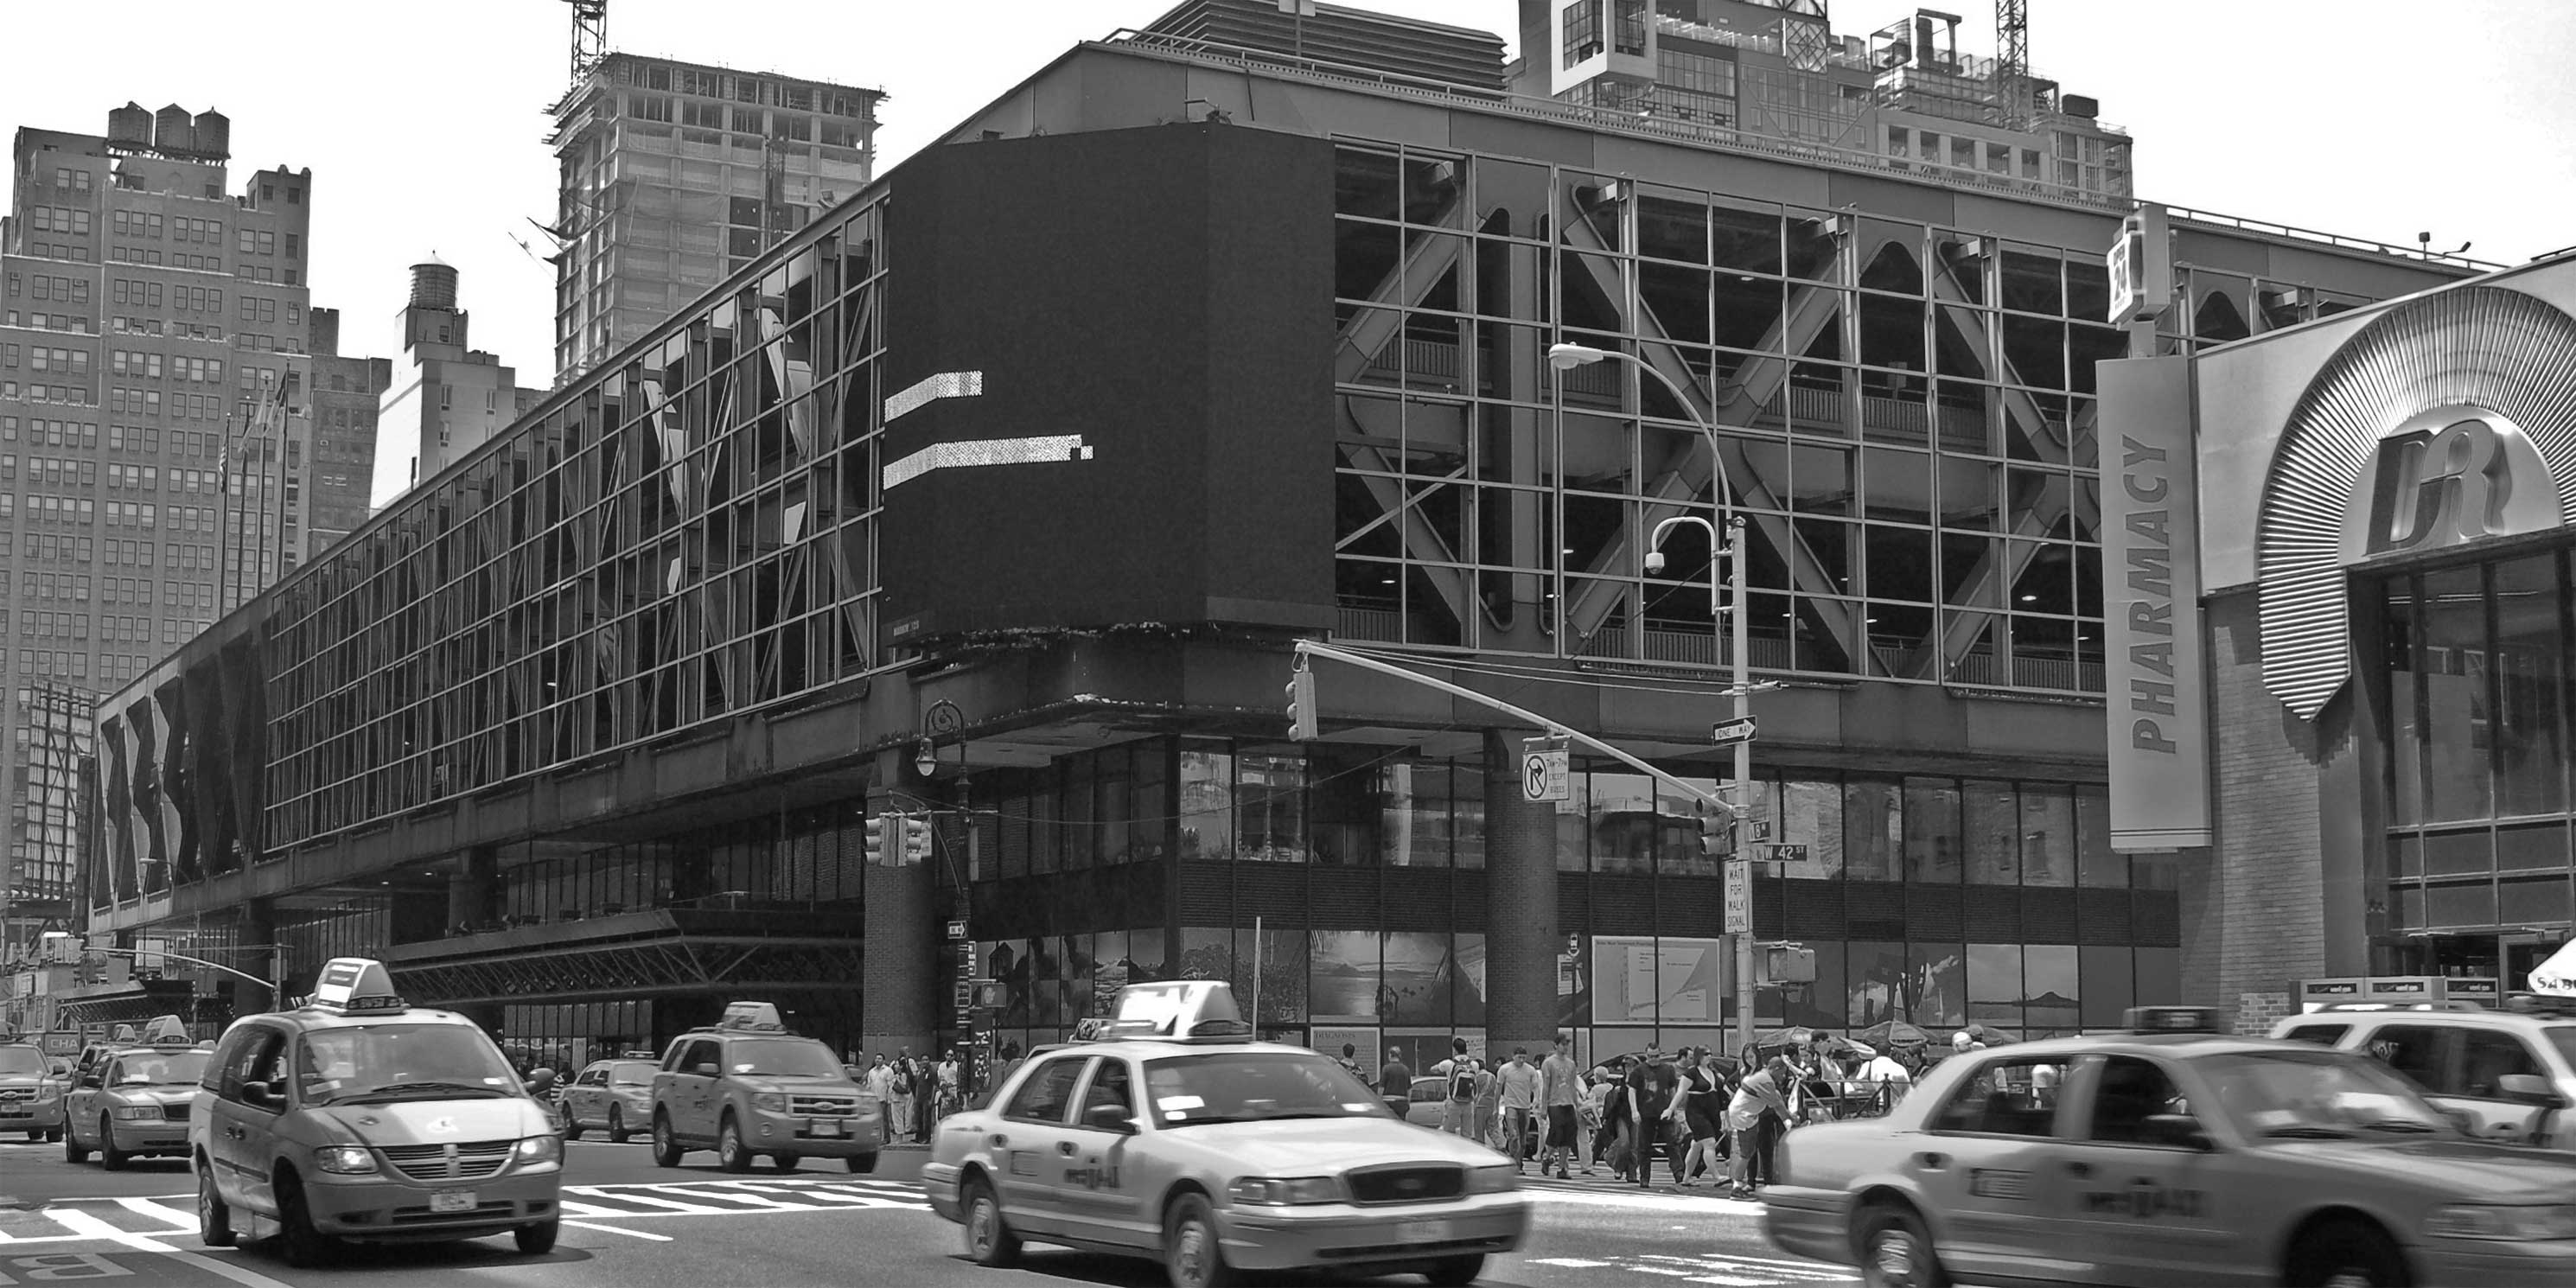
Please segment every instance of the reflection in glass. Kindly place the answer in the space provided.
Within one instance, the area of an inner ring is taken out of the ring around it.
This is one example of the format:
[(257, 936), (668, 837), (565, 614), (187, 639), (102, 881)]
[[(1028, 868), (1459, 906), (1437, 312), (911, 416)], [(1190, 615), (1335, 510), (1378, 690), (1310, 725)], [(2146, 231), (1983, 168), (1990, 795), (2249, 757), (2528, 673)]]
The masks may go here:
[(2023, 876), (2025, 885), (2066, 887), (2074, 884), (2076, 877), (2075, 833), (2072, 796), (2066, 785), (2026, 783), (2021, 785)]
[(2499, 727), (2497, 731), (2497, 811), (2506, 816), (2562, 811), (2566, 806), (2566, 741), (2563, 728), (2564, 688), (2558, 558), (2553, 552), (2500, 562), (2494, 566), (2495, 646), (2491, 653), (2497, 674)]
[(1902, 825), (1902, 785), (1894, 780), (1853, 778), (1843, 786), (1843, 830), (1844, 874), (1851, 880), (1892, 881), (1901, 879)]
[(2493, 711), (2489, 701), (2484, 598), (2479, 567), (2427, 573), (2423, 578), (2424, 646), (2426, 822), (2488, 818), (2493, 807), (2488, 757), (2493, 735)]
[(1843, 863), (1843, 812), (1840, 786), (1831, 782), (1792, 780), (1779, 784), (1780, 842), (1808, 846), (1807, 859), (1781, 864), (1781, 875), (1795, 878), (1828, 879), (1840, 873)]
[(1959, 790), (1954, 782), (1946, 779), (1906, 778), (1903, 819), (1906, 873), (1909, 881), (1957, 884), (1962, 876)]
[(1849, 1022), (1856, 1030), (1887, 1019), (1909, 1019), (1910, 1003), (1904, 945), (1900, 943), (1856, 941), (1847, 944), (1846, 984)]
[(2120, 888), (2129, 885), (2128, 857), (2112, 849), (2107, 790), (2100, 786), (2078, 785), (2075, 800), (2078, 852), (2078, 884), (2089, 887)]
[(1967, 880), (1972, 884), (2017, 885), (2020, 866), (2018, 808), (2013, 783), (1970, 779), (1961, 793)]
[(1233, 755), (1210, 747), (1185, 745), (1180, 754), (1180, 847), (1183, 858), (1223, 860), (1232, 856), (1233, 790)]
[(1378, 1015), (1380, 933), (1366, 930), (1315, 930), (1310, 933), (1310, 970), (1309, 1007), (1317, 1022), (1375, 1020)]
[(1908, 945), (1907, 972), (1912, 1003), (1911, 1020), (1918, 1025), (1956, 1027), (1966, 1024), (1965, 967), (1962, 945), (1945, 943)]
[(1971, 944), (1967, 946), (1968, 1019), (2016, 1031), (2021, 1028), (2023, 999), (2022, 946), (2013, 944)]
[(1238, 767), (1236, 857), (1249, 861), (1304, 862), (1306, 858), (1303, 811), (1305, 762), (1302, 756), (1245, 751), (1236, 757)]
[(1374, 775), (1380, 806), (1379, 850), (1381, 862), (1391, 866), (1448, 867), (1453, 827), (1450, 794), (1451, 771), (1445, 761), (1402, 761), (1386, 765)]
[(2024, 949), (2024, 968), (2027, 991), (2025, 1023), (2028, 1035), (2034, 1038), (2059, 1033), (2072, 1033), (2080, 1023), (2079, 949), (2072, 945), (2030, 945)]
[(1385, 932), (1382, 941), (1383, 982), (1379, 991), (1378, 1012), (1381, 1023), (1446, 1026), (1450, 1024), (1455, 968), (1447, 935), (1436, 932)]
[(2386, 580), (2380, 636), (2386, 698), (2384, 724), (2386, 729), (2390, 822), (2403, 827), (2423, 820), (2421, 697), (2422, 676), (2417, 636), (2418, 619), (2412, 578), (2397, 575)]

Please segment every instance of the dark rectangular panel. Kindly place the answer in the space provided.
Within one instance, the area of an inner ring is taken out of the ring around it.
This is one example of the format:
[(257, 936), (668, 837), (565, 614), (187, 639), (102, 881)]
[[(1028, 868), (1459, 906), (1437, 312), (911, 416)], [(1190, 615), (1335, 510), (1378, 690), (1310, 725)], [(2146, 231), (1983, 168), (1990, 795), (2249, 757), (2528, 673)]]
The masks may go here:
[(1449, 929), (1450, 901), (1448, 870), (1390, 866), (1384, 872), (1383, 929), (1391, 931), (1432, 931)]
[(2018, 887), (2002, 886), (1968, 885), (1963, 887), (1961, 896), (1962, 930), (1966, 939), (1973, 942), (2006, 943), (2020, 942), (2022, 936), (2020, 894)]
[(1840, 939), (1846, 937), (1844, 882), (1798, 879), (1783, 882), (1786, 894), (1785, 935), (1790, 938)]
[(1380, 870), (1374, 867), (1348, 867), (1318, 866), (1311, 872), (1309, 920), (1314, 928), (1374, 930), (1378, 928), (1378, 909), (1381, 903)]
[(1558, 905), (1557, 928), (1561, 934), (1577, 935), (1590, 933), (1590, 884), (1584, 873), (1560, 872), (1557, 877), (1557, 891)]
[(1656, 913), (1654, 881), (1647, 877), (1599, 874), (1593, 877), (1591, 892), (1592, 933), (1598, 935), (1650, 935), (1656, 933)]
[(2125, 945), (2131, 942), (2132, 927), (2130, 890), (2082, 888), (2077, 891), (2077, 942), (2088, 945)]
[[(2170, 890), (2138, 890), (2132, 892), (2133, 942), (2140, 947), (2180, 947), (2179, 894)], [(2142, 986), (2141, 997), (2145, 996)]]
[(1899, 923), (1902, 933), (1890, 934), (1875, 912), (1865, 923), (1859, 912), (1860, 883), (1848, 892), (1850, 931), (1855, 938), (1951, 942), (1965, 939), (1960, 885), (1933, 883), (1907, 883)]
[(2034, 887), (2023, 889), (2021, 902), (2022, 938), (2026, 943), (2067, 944), (2079, 942), (2077, 890), (2070, 888)]
[(1177, 882), (1179, 918), (1182, 925), (1210, 927), (1231, 925), (1233, 912), (1232, 891), (1233, 864), (1229, 862), (1184, 862), (1180, 864)]
[(890, 643), (987, 630), (1223, 620), (1298, 627), (1331, 620), (1331, 146), (1321, 139), (1219, 126), (1169, 126), (935, 147), (894, 174), (888, 220), (888, 361), (879, 397), (893, 398), (933, 377), (980, 372), (981, 393), (925, 400), (886, 424), (881, 568)]
[(1487, 925), (1488, 875), (1483, 871), (1474, 868), (1456, 871), (1451, 895), (1452, 929), (1461, 932), (1483, 932)]

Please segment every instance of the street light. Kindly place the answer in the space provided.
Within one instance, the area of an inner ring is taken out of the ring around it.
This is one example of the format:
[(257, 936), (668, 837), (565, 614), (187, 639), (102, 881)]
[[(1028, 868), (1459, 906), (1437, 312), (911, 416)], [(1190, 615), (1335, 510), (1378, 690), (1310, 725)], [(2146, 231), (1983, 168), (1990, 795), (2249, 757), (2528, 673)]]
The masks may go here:
[[(1729, 622), (1734, 714), (1739, 720), (1749, 717), (1752, 688), (1748, 670), (1748, 583), (1744, 519), (1732, 504), (1733, 490), (1720, 436), (1678, 384), (1656, 367), (1631, 353), (1560, 342), (1548, 349), (1548, 363), (1560, 373), (1606, 360), (1624, 361), (1661, 382), (1701, 432), (1711, 455), (1714, 502), (1723, 517), (1723, 528), (1695, 515), (1672, 516), (1659, 521), (1652, 531), (1643, 563), (1646, 573), (1662, 572), (1665, 562), (1660, 547), (1673, 528), (1686, 524), (1698, 525), (1708, 534), (1711, 550), (1710, 608), (1714, 627)], [(1749, 930), (1730, 935), (1734, 942), (1738, 1049), (1750, 1052), (1755, 1033), (1752, 936)], [(1742, 816), (1752, 805), (1750, 738), (1734, 743), (1732, 772), (1733, 826), (1740, 829), (1730, 862), (1748, 862), (1741, 841)], [(1732, 609), (1723, 602), (1715, 568), (1718, 559), (1728, 560)]]

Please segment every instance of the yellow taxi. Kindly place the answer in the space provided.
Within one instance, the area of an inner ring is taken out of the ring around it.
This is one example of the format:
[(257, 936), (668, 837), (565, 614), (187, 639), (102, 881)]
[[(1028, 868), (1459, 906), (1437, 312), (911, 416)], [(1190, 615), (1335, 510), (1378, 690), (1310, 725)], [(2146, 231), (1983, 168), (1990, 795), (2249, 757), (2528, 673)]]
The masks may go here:
[(194, 1096), (210, 1058), (211, 1044), (192, 1044), (179, 1017), (171, 1014), (153, 1021), (142, 1036), (121, 1025), (117, 1044), (77, 1078), (65, 1097), (65, 1156), (68, 1163), (83, 1163), (94, 1150), (107, 1171), (123, 1170), (134, 1157), (184, 1157), (187, 1152), (187, 1126)]
[(789, 1032), (774, 1003), (743, 1001), (729, 1004), (717, 1025), (690, 1030), (672, 1041), (647, 1093), (655, 1163), (676, 1168), (691, 1149), (711, 1147), (724, 1171), (747, 1172), (758, 1156), (768, 1156), (780, 1170), (794, 1170), (804, 1157), (840, 1158), (851, 1173), (873, 1172), (884, 1142), (884, 1114), (878, 1099), (854, 1082), (837, 1055), (823, 1041)]
[(322, 1262), (341, 1241), (392, 1243), (452, 1241), (510, 1232), (522, 1253), (548, 1253), (559, 1233), (562, 1140), (493, 1040), (474, 1022), (453, 1013), (407, 1006), (378, 962), (347, 957), (326, 963), (311, 1001), (297, 1010), (245, 1017), (228, 1028), (210, 1060), (191, 1109), (188, 1136), (202, 1242), (221, 1248), (241, 1237), (274, 1238), (290, 1265)]
[(1886, 1118), (1800, 1127), (1784, 1138), (1776, 1183), (1763, 1189), (1766, 1231), (1777, 1247), (1802, 1256), (1857, 1266), (1869, 1285), (1932, 1286), (1955, 1281), (2146, 1285), (2576, 1285), (2576, 1162), (2563, 1155), (2471, 1140), (2404, 1080), (2364, 1057), (2305, 1044), (2221, 1036), (2214, 1009), (2178, 1007), (2134, 1010), (2128, 1034), (2007, 1046), (1946, 1059)]
[(963, 1226), (966, 1254), (987, 1267), (1013, 1262), (1025, 1240), (1159, 1260), (1175, 1288), (1215, 1288), (1248, 1273), (1316, 1268), (1354, 1277), (1419, 1271), (1436, 1284), (1467, 1285), (1480, 1274), (1488, 1255), (1517, 1248), (1528, 1232), (1529, 1207), (1510, 1158), (1468, 1140), (1406, 1126), (1378, 1095), (1325, 1055), (1303, 1048), (1253, 1041), (1226, 984), (1188, 981), (1129, 985), (1119, 992), (1105, 1039), (1039, 1051), (999, 1090), (986, 1107), (941, 1119), (922, 1178), (934, 1211)]

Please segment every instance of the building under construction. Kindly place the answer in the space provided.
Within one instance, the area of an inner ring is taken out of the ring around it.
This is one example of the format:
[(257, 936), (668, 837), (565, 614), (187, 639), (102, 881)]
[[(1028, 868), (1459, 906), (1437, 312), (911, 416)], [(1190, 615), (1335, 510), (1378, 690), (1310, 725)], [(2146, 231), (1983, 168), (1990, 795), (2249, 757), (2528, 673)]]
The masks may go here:
[(621, 53), (588, 53), (576, 42), (573, 85), (552, 110), (560, 175), (557, 223), (556, 371), (558, 383), (568, 381), (631, 342), (823, 210), (856, 194), (870, 177), (879, 90)]

